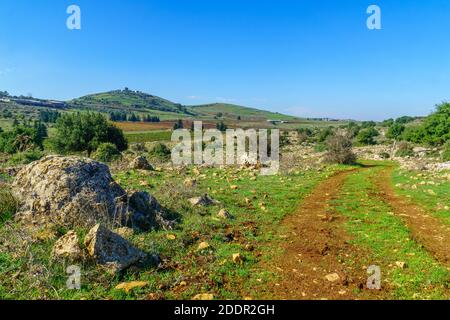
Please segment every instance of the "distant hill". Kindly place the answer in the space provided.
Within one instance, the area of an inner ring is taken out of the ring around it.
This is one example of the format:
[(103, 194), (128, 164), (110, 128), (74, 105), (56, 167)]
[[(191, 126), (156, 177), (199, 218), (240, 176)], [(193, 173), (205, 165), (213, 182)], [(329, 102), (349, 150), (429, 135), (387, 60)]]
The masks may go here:
[(126, 90), (118, 90), (102, 93), (92, 94), (68, 101), (69, 107), (95, 110), (101, 112), (121, 111), (130, 112), (161, 114), (165, 118), (171, 118), (175, 119), (188, 117), (215, 118), (222, 118), (225, 120), (235, 120), (239, 117), (243, 120), (292, 120), (298, 118), (262, 110), (230, 104), (218, 103), (203, 105), (186, 106), (155, 96), (138, 91)]
[(192, 106), (188, 107), (198, 114), (202, 116), (217, 117), (218, 114), (222, 117), (220, 118), (236, 120), (239, 116), (243, 120), (250, 120), (254, 121), (263, 120), (281, 120), (285, 121), (292, 120), (298, 120), (298, 118), (291, 116), (281, 114), (263, 110), (230, 104), (218, 103), (204, 105)]
[(188, 115), (192, 115), (186, 107), (180, 104), (175, 103), (165, 99), (138, 91), (126, 90), (118, 90), (102, 93), (93, 94), (85, 96), (69, 101), (68, 102), (71, 107), (95, 110), (102, 112), (107, 112), (119, 110), (129, 112), (145, 112), (154, 111), (165, 112)]
[(142, 115), (149, 114), (153, 116), (157, 116), (162, 120), (172, 120), (193, 118), (207, 120), (217, 121), (221, 120), (226, 121), (234, 121), (239, 119), (243, 121), (259, 121), (264, 122), (268, 120), (281, 121), (292, 121), (299, 120), (299, 118), (263, 110), (230, 104), (218, 103), (188, 106), (173, 102), (163, 98), (138, 91), (124, 89), (92, 94), (64, 102), (62, 101), (45, 100), (28, 97), (16, 97), (10, 96), (5, 92), (0, 97), (0, 103), (11, 110), (27, 108), (31, 113), (35, 113), (40, 109), (44, 108), (59, 109), (62, 111), (79, 110), (87, 110), (108, 113), (116, 112), (120, 111), (128, 114), (133, 113)]

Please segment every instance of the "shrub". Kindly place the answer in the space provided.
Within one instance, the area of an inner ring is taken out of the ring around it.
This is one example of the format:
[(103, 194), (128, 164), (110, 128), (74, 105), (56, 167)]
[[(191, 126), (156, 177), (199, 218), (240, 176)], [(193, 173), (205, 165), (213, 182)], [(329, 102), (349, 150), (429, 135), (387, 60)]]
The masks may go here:
[(43, 145), (43, 141), (47, 136), (47, 131), (45, 125), (39, 122), (35, 122), (34, 126), (17, 125), (13, 127), (13, 129), (9, 131), (0, 133), (0, 152), (11, 154), (15, 153), (20, 152), (28, 151), (32, 149), (38, 148), (42, 149)]
[(95, 153), (94, 158), (102, 162), (110, 162), (120, 158), (121, 154), (120, 152), (114, 144), (110, 143), (103, 143), (101, 144), (100, 144)]
[(421, 126), (417, 126), (407, 127), (404, 132), (402, 136), (403, 139), (414, 143), (423, 143), (428, 145), (435, 146), (443, 145), (446, 141), (450, 140), (450, 103), (443, 103), (437, 106), (435, 112), (426, 118)]
[(56, 125), (57, 132), (52, 144), (58, 152), (62, 153), (87, 151), (89, 155), (98, 148), (101, 143), (111, 143), (115, 145), (119, 151), (127, 150), (128, 144), (122, 131), (107, 121), (105, 117), (98, 113), (93, 113), (87, 112), (85, 113), (65, 114), (58, 119)]
[(398, 146), (397, 150), (395, 154), (398, 157), (402, 157), (413, 156), (414, 154), (413, 147), (410, 143), (406, 142), (400, 142)]
[(328, 137), (333, 135), (333, 129), (330, 127), (326, 127), (328, 128), (323, 129), (318, 133), (317, 137), (317, 141), (320, 142), (324, 142), (326, 141)]
[(390, 139), (398, 139), (403, 133), (405, 129), (405, 127), (403, 124), (397, 123), (393, 123), (389, 128), (386, 134), (386, 137)]
[(447, 141), (446, 145), (445, 143), (444, 149), (442, 155), (442, 160), (445, 161), (450, 161), (450, 141)]
[(42, 151), (34, 149), (35, 150), (31, 150), (15, 154), (9, 159), (8, 163), (12, 165), (17, 165), (28, 164), (32, 162), (36, 161), (40, 159), (45, 155)]
[(359, 132), (357, 136), (357, 142), (363, 145), (372, 145), (376, 144), (376, 140), (375, 142), (374, 138), (379, 135), (378, 131), (374, 128), (367, 128), (369, 129), (364, 129)]
[(343, 135), (336, 134), (329, 137), (326, 142), (327, 152), (325, 156), (325, 161), (329, 163), (346, 164), (354, 164), (356, 161), (356, 155), (352, 151), (352, 142), (348, 137)]
[(12, 194), (11, 191), (6, 188), (2, 187), (0, 189), (0, 226), (4, 224), (7, 221), (11, 219), (17, 211), (18, 207), (18, 203), (17, 201)]
[(158, 143), (150, 150), (149, 155), (153, 157), (157, 158), (161, 160), (169, 160), (171, 156), (171, 150), (164, 144), (162, 143)]
[(131, 145), (131, 149), (136, 152), (146, 152), (148, 151), (145, 145), (145, 143), (141, 142), (136, 143)]

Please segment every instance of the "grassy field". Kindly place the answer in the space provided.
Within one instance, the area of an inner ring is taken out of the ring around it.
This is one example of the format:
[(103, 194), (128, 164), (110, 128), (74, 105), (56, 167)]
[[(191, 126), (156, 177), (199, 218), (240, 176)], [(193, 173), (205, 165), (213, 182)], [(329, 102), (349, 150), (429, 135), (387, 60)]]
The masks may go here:
[(433, 173), (413, 172), (402, 170), (396, 170), (393, 175), (393, 181), (398, 193), (421, 205), (434, 215), (439, 218), (448, 225), (450, 225), (450, 203), (449, 199), (450, 181), (450, 172)]
[(136, 143), (151, 142), (162, 141), (162, 142), (171, 140), (172, 132), (173, 131), (149, 131), (147, 132), (131, 132), (133, 133), (127, 132), (125, 135), (129, 143)]
[[(137, 246), (147, 252), (158, 252), (163, 259), (163, 267), (159, 270), (150, 268), (137, 273), (131, 270), (121, 276), (112, 276), (88, 263), (82, 265), (82, 291), (76, 292), (67, 290), (65, 286), (66, 277), (64, 266), (53, 263), (48, 259), (54, 240), (36, 240), (22, 255), (20, 247), (12, 251), (0, 250), (0, 297), (8, 299), (121, 299), (190, 298), (199, 293), (212, 293), (215, 298), (232, 299), (241, 299), (256, 276), (252, 270), (260, 257), (268, 255), (265, 244), (273, 238), (278, 224), (285, 215), (293, 211), (301, 199), (321, 180), (338, 168), (332, 167), (319, 174), (312, 172), (298, 172), (294, 174), (255, 178), (252, 171), (210, 169), (201, 171), (200, 176), (188, 170), (181, 172), (171, 171), (146, 173), (134, 171), (117, 172), (114, 177), (126, 189), (145, 190), (156, 196), (165, 207), (179, 214), (179, 224), (176, 230), (136, 234), (130, 240)], [(222, 204), (206, 208), (192, 208), (186, 199), (207, 192)], [(127, 294), (114, 288), (119, 283), (132, 280), (147, 281), (148, 285)], [(16, 239), (21, 233), (9, 226), (0, 230), (0, 239)], [(187, 191), (182, 182), (188, 177), (196, 178), (199, 182), (197, 187)], [(215, 217), (221, 208), (225, 208), (233, 215), (233, 219), (223, 220)], [(235, 264), (231, 256), (237, 252), (244, 258), (242, 264)], [(200, 242), (207, 242), (210, 247), (201, 251), (196, 250)], [(231, 188), (234, 184), (238, 189)]]

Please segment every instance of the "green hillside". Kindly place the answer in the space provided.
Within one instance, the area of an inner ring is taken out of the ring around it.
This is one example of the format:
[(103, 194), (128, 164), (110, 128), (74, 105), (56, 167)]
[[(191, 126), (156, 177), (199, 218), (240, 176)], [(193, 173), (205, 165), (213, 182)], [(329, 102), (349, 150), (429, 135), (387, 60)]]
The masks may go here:
[(189, 108), (200, 115), (205, 116), (213, 117), (221, 114), (224, 119), (231, 119), (235, 120), (237, 117), (241, 117), (242, 120), (286, 120), (299, 120), (295, 117), (258, 109), (246, 107), (231, 104), (217, 103), (212, 104), (195, 106), (190, 106)]

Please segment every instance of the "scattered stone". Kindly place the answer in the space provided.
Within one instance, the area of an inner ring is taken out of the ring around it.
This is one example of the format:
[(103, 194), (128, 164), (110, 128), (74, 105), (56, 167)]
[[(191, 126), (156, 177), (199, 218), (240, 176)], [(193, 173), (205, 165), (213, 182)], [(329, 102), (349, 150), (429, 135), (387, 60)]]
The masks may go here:
[(175, 240), (176, 240), (176, 235), (172, 234), (167, 234), (166, 237), (167, 239), (172, 241)]
[(192, 300), (204, 300), (202, 301), (212, 300), (214, 299), (214, 295), (212, 294), (198, 294), (194, 296)]
[(340, 280), (340, 276), (336, 273), (331, 273), (333, 274), (329, 274), (325, 276), (326, 280), (328, 280), (330, 282), (335, 282)]
[(64, 259), (68, 259), (74, 261), (81, 259), (83, 254), (81, 249), (79, 245), (79, 239), (75, 231), (71, 230), (65, 235), (60, 238), (55, 244), (52, 253), (52, 258), (56, 259), (60, 258)]
[(244, 260), (241, 254), (239, 253), (235, 253), (237, 254), (233, 254), (232, 257), (233, 263), (238, 264), (242, 264)]
[(97, 263), (106, 266), (114, 272), (118, 272), (127, 268), (145, 258), (147, 254), (136, 248), (126, 240), (117, 234), (109, 230), (102, 225), (98, 224), (90, 230), (85, 239), (84, 243), (90, 256), (95, 259)]
[(226, 210), (225, 209), (221, 209), (217, 216), (218, 217), (222, 219), (231, 219), (232, 217), (230, 213)]
[(184, 181), (184, 186), (187, 188), (192, 188), (197, 186), (197, 180), (188, 178)]
[(395, 265), (400, 268), (403, 269), (405, 269), (407, 266), (406, 262), (401, 261), (397, 261), (396, 263), (395, 261)]
[(204, 195), (200, 197), (197, 197), (189, 199), (189, 202), (194, 206), (207, 206), (216, 204), (220, 203), (218, 201), (213, 199), (207, 194)]
[(120, 284), (115, 287), (115, 289), (125, 291), (125, 293), (129, 293), (132, 290), (136, 288), (141, 288), (146, 286), (150, 283), (146, 282), (140, 281), (133, 281), (131, 282), (125, 282)]
[(142, 156), (138, 156), (140, 157), (136, 157), (130, 164), (130, 169), (139, 170), (154, 170), (153, 166), (149, 164), (148, 160), (144, 157)]
[(205, 242), (201, 242), (198, 247), (197, 250), (198, 251), (202, 251), (206, 249), (210, 248), (210, 247), (209, 243)]
[(237, 190), (238, 188), (238, 186), (237, 185), (234, 185), (230, 186), (230, 189), (233, 190)]

